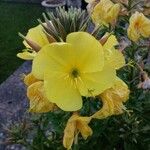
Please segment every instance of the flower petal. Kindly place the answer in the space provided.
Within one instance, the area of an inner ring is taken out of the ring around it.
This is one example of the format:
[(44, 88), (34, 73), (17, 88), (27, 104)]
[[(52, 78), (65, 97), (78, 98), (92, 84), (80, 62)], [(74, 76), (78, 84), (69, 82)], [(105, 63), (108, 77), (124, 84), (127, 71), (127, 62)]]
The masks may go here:
[[(91, 117), (80, 117), (77, 119), (77, 128), (81, 134), (82, 136), (85, 140), (90, 136), (94, 133), (93, 132), (92, 130), (88, 125), (88, 124), (91, 120)], [(88, 119), (88, 121), (84, 119), (88, 118), (86, 119)]]
[(73, 50), (70, 44), (65, 43), (61, 42), (59, 43), (53, 43), (45, 46), (39, 51), (37, 55), (33, 61), (32, 72), (36, 78), (37, 77), (39, 79), (43, 79), (44, 77), (44, 73), (46, 70), (50, 70), (56, 72), (67, 72), (74, 63), (74, 59)]
[(110, 35), (109, 37), (103, 46), (104, 50), (105, 53), (105, 50), (111, 50), (113, 48), (115, 48), (113, 47), (119, 44), (115, 36), (114, 35)]
[(29, 75), (25, 75), (24, 79), (24, 83), (28, 86), (29, 86), (34, 83), (39, 81), (40, 80), (36, 79), (32, 73), (27, 74)]
[(102, 119), (112, 115), (115, 115), (122, 114), (126, 108), (125, 107), (123, 104), (123, 102), (126, 102), (128, 100), (129, 96), (129, 91), (128, 87), (121, 79), (117, 78), (116, 79), (115, 84), (109, 89), (105, 90), (100, 96), (103, 103), (103, 105), (101, 109), (94, 114), (93, 113), (92, 118)]
[(85, 32), (75, 32), (68, 35), (67, 38), (66, 42), (72, 44), (74, 52), (76, 55), (76, 61), (79, 66), (77, 67), (82, 68), (82, 72), (92, 72), (101, 71), (104, 65), (103, 47), (101, 45), (99, 41), (94, 38), (94, 37), (89, 34)]
[(33, 60), (35, 57), (37, 53), (35, 52), (30, 53), (30, 52), (25, 51), (25, 52), (18, 53), (17, 56), (18, 57), (25, 60)]
[(69, 150), (71, 149), (74, 139), (76, 128), (76, 122), (73, 120), (72, 119), (74, 118), (74, 114), (68, 121), (64, 131), (63, 143), (64, 147), (68, 149)]
[(70, 79), (64, 77), (63, 74), (51, 72), (52, 71), (48, 71), (45, 76), (44, 81), (44, 85), (46, 92), (47, 97), (52, 101), (50, 102), (57, 103), (55, 104), (63, 110), (66, 111), (74, 111), (79, 110), (82, 106), (82, 100), (81, 96), (79, 92), (75, 86), (71, 84), (71, 80), (68, 80)]
[[(37, 43), (38, 43), (39, 46), (42, 47), (48, 44), (49, 44), (49, 42), (44, 32), (43, 33), (43, 29), (41, 25), (39, 25), (35, 27), (30, 29), (27, 34), (26, 38), (27, 38)], [(23, 42), (26, 47), (29, 48), (31, 47), (24, 41), (25, 42)]]
[(29, 86), (27, 90), (27, 95), (30, 101), (30, 110), (28, 111), (32, 112), (36, 112), (41, 113), (52, 111), (54, 110), (55, 106), (53, 103), (49, 102), (49, 101), (45, 96), (44, 92), (43, 83), (42, 81), (39, 81)]
[(105, 62), (106, 63), (116, 69), (118, 69), (124, 66), (125, 64), (125, 59), (122, 53), (118, 50), (113, 47), (119, 44), (115, 36), (113, 35), (111, 35), (107, 40), (105, 44), (103, 46), (104, 50)]
[(116, 74), (115, 69), (111, 68), (113, 67), (108, 66), (104, 66), (104, 69), (100, 72), (90, 73), (86, 73), (81, 75), (81, 78), (77, 85), (82, 96), (94, 96), (98, 95), (104, 91), (105, 90), (111, 87), (114, 83), (116, 78)]

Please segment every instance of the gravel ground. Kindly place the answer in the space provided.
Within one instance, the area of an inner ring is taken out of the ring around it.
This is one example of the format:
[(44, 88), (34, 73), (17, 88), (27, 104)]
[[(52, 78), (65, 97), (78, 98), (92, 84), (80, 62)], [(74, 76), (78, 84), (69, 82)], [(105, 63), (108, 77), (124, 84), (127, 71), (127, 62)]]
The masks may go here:
[[(27, 104), (26, 89), (23, 82), (21, 80), (21, 74), (25, 73), (26, 75), (31, 69), (31, 62), (27, 61), (29, 62), (26, 62), (17, 69), (9, 78), (0, 85), (0, 142), (6, 141), (5, 140), (5, 132), (3, 128), (4, 127), (6, 127), (15, 122), (20, 121), (23, 116), (26, 110), (28, 104)], [(17, 150), (21, 150), (20, 146), (17, 145), (7, 146), (1, 144), (0, 149), (1, 150), (9, 150), (13, 149)]]

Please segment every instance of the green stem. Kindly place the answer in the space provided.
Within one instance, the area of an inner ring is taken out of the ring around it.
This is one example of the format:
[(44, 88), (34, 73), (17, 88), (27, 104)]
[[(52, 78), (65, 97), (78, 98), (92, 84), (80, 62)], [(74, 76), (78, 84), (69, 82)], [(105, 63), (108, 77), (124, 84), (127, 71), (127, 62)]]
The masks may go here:
[(73, 150), (79, 150), (78, 141), (78, 133), (76, 133), (74, 140), (74, 145)]

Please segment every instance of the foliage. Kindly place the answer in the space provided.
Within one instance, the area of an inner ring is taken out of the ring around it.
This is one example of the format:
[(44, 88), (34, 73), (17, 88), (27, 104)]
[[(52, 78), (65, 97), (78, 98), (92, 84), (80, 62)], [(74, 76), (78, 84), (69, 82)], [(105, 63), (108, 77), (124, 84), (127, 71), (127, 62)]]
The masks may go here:
[[(20, 38), (18, 38), (17, 32), (20, 31), (23, 33), (26, 33), (29, 28), (33, 26), (37, 25), (38, 21), (35, 20), (40, 16), (41, 16), (42, 10), (42, 8), (37, 5), (27, 4), (16, 4), (0, 2), (0, 10), (1, 8), (0, 15), (0, 19), (1, 17), (0, 24), (0, 47), (1, 51), (0, 56), (0, 83), (6, 79), (23, 61), (19, 59), (17, 59), (16, 54), (18, 52), (22, 49), (23, 49), (22, 39)], [(8, 59), (9, 61), (14, 63), (8, 63)], [(34, 10), (34, 16), (33, 13), (32, 13)]]

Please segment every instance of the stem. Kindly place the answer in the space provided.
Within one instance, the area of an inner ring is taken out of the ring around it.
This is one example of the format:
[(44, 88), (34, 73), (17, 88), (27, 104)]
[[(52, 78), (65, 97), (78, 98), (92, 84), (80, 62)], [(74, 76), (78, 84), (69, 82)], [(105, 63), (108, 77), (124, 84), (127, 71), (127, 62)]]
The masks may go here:
[(74, 140), (74, 145), (73, 150), (79, 150), (78, 143), (78, 133), (76, 132)]

